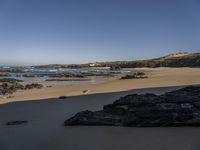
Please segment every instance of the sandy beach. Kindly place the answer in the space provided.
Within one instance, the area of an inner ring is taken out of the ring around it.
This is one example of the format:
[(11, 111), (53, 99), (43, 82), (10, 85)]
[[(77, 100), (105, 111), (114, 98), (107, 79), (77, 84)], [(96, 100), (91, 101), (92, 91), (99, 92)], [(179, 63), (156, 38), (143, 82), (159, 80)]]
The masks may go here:
[[(137, 89), (157, 87), (179, 86), (183, 85), (187, 85), (200, 84), (200, 69), (198, 68), (137, 68), (133, 69), (127, 69), (130, 70), (141, 71), (146, 73), (149, 78), (145, 79), (136, 79), (120, 80), (119, 77), (95, 77), (99, 80), (105, 81), (99, 84), (81, 84), (68, 85), (70, 84), (59, 86), (54, 86), (50, 88), (37, 89), (22, 91), (17, 92), (12, 95), (14, 97), (7, 99), (0, 99), (0, 103), (4, 103), (16, 101), (29, 100), (34, 100), (51, 98), (55, 98), (61, 96), (70, 96), (90, 94), (99, 93), (117, 92), (121, 91), (125, 91), (133, 89)], [(48, 82), (47, 82), (44, 84), (53, 84)], [(62, 84), (58, 80), (58, 84)], [(38, 82), (40, 83), (44, 83), (43, 80), (42, 82)], [(88, 91), (84, 93), (83, 91)]]
[(162, 1), (154, 0), (54, 0), (0, 0), (0, 150), (200, 150), (200, 46), (199, 42), (200, 36), (200, 0), (168, 0)]
[[(103, 150), (131, 150), (135, 149), (140, 150), (179, 150), (199, 150), (200, 146), (199, 142), (200, 136), (200, 128), (196, 127), (187, 127), (155, 128), (133, 128), (129, 127), (85, 126), (65, 127), (63, 124), (64, 121), (78, 112), (85, 110), (91, 110), (93, 111), (102, 109), (103, 105), (111, 103), (119, 98), (128, 94), (137, 93), (151, 93), (160, 94), (183, 87), (185, 85), (189, 85), (200, 84), (200, 69), (190, 68), (159, 68), (155, 69), (138, 69), (145, 72), (149, 77), (148, 79), (128, 80), (108, 79), (108, 82), (97, 85), (82, 85), (64, 86), (39, 89), (40, 90), (21, 91), (14, 94), (14, 98), (1, 100), (0, 111), (0, 150), (42, 150), (46, 149), (51, 150)], [(6, 126), (6, 121), (25, 120), (30, 121), (26, 124), (11, 126)], [(66, 99), (59, 99), (57, 98), (62, 95), (70, 96)], [(85, 94), (81, 92), (84, 90), (91, 90)]]
[[(181, 87), (168, 87), (166, 88), (150, 88), (121, 92), (98, 94), (92, 94), (70, 97), (64, 100), (56, 99), (52, 99), (16, 102), (4, 104), (0, 105), (0, 149), (3, 150), (45, 150), (43, 149), (53, 150), (57, 149), (62, 150), (106, 150), (130, 150), (134, 149), (141, 150), (175, 150), (179, 149), (184, 150), (198, 150), (200, 147), (199, 141), (200, 135), (200, 128), (196, 127), (183, 127), (175, 128), (177, 127), (165, 128), (142, 128), (120, 127), (110, 127), (102, 126), (90, 127), (92, 126), (84, 127), (80, 126), (72, 127), (63, 127), (63, 121), (80, 111), (88, 109), (91, 110), (97, 110), (101, 109), (103, 105), (110, 103), (122, 96), (132, 93), (141, 93), (152, 92), (158, 94), (177, 89)], [(15, 120), (28, 120), (29, 122), (23, 125), (10, 126), (6, 126), (5, 122)]]

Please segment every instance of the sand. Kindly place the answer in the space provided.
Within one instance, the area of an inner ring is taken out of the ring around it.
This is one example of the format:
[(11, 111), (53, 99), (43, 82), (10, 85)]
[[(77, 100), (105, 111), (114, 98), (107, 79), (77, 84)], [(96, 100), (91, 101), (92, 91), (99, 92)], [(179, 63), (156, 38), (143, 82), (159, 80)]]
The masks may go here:
[[(117, 92), (121, 91), (125, 91), (133, 89), (145, 88), (156, 87), (178, 86), (185, 85), (200, 84), (200, 68), (146, 68), (137, 68), (133, 69), (130, 70), (133, 70), (142, 71), (146, 73), (149, 78), (145, 79), (137, 79), (119, 80), (119, 78), (113, 77), (105, 77), (102, 79), (97, 79), (100, 80), (105, 80), (107, 81), (100, 84), (90, 85), (86, 84), (59, 86), (54, 87), (50, 88), (37, 89), (24, 91), (20, 91), (13, 94), (14, 97), (9, 99), (0, 99), (0, 103), (4, 103), (16, 101), (29, 100), (34, 100), (51, 98), (55, 98), (61, 96), (70, 96), (90, 94), (98, 93)], [(88, 90), (88, 92), (84, 93), (85, 90)], [(60, 85), (60, 81), (58, 81), (59, 83)]]
[[(150, 78), (146, 79), (136, 80), (119, 80), (111, 78), (105, 83), (97, 85), (84, 85), (64, 86), (52, 88), (46, 88), (39, 90), (22, 91), (14, 94), (15, 98), (0, 100), (0, 150), (200, 150), (200, 145), (199, 141), (200, 137), (200, 128), (196, 127), (183, 127), (161, 128), (132, 128), (128, 127), (86, 126), (64, 127), (62, 122), (81, 110), (98, 110), (102, 109), (103, 105), (111, 103), (122, 96), (133, 93), (152, 93), (159, 94), (183, 87), (182, 85), (200, 84), (200, 69), (196, 68), (163, 68), (151, 69), (145, 68), (143, 69), (138, 69), (146, 72)], [(14, 121), (16, 120), (29, 120), (27, 124), (11, 126), (6, 126), (5, 123), (9, 121)], [(70, 96), (66, 99), (58, 99), (57, 96), (65, 95)], [(90, 90), (87, 94), (82, 93), (83, 90)]]
[[(93, 94), (77, 96), (72, 96), (65, 100), (55, 99), (20, 101), (0, 105), (0, 150), (199, 150), (200, 146), (199, 140), (200, 138), (200, 128), (196, 127), (183, 127), (161, 128), (136, 128), (126, 127), (88, 126), (82, 127), (84, 126), (64, 127), (63, 124), (64, 120), (70, 117), (79, 111), (88, 109), (91, 110), (101, 110), (103, 105), (110, 103), (122, 96), (132, 93), (142, 93), (151, 92), (159, 94), (176, 89), (181, 87), (170, 87), (166, 88), (151, 88), (121, 92), (97, 94)], [(8, 121), (13, 121), (16, 120), (29, 120), (28, 124), (9, 126), (4, 125)]]

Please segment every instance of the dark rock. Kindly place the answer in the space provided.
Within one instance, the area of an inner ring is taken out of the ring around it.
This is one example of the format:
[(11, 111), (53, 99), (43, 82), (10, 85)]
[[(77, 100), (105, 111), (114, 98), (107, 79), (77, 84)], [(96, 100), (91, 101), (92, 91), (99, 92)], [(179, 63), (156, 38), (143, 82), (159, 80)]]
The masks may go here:
[(62, 81), (60, 82), (65, 81), (89, 81), (89, 79), (85, 78), (55, 78), (53, 79), (47, 79), (44, 81)]
[(60, 96), (59, 99), (67, 99), (69, 97), (65, 96)]
[(182, 89), (166, 93), (162, 95), (148, 94), (140, 94), (142, 95), (134, 94), (125, 96), (114, 102), (113, 104), (105, 105), (102, 111), (90, 112), (92, 111), (85, 111), (78, 113), (73, 117), (65, 121), (65, 125), (106, 125), (121, 126), (144, 127), (157, 127), (180, 126), (200, 126), (200, 86), (190, 86)]
[(19, 89), (23, 89), (25, 87), (23, 85), (16, 83), (4, 83), (0, 85), (0, 95), (12, 94), (13, 93)]
[(119, 66), (110, 66), (110, 70), (121, 70), (121, 67)]
[(0, 77), (9, 77), (12, 76), (8, 73), (0, 73)]
[(110, 114), (103, 111), (99, 111), (95, 112), (95, 113), (87, 110), (82, 112), (76, 114), (76, 115), (63, 123), (66, 125), (121, 125), (121, 117), (118, 117), (120, 116)]
[(28, 123), (28, 121), (24, 120), (20, 121), (14, 121), (8, 122), (5, 124), (9, 126), (10, 125), (18, 125)]
[(22, 82), (24, 81), (12, 78), (2, 78), (1, 80), (0, 78), (0, 82), (5, 83), (13, 83)]
[(126, 75), (126, 76), (121, 77), (121, 79), (140, 79), (149, 78), (144, 74), (146, 73), (141, 72), (137, 72), (135, 73)]
[(55, 74), (48, 74), (49, 77), (54, 78), (64, 78), (62, 77), (70, 78), (74, 77), (75, 78), (84, 78), (85, 76), (77, 74), (67, 73), (57, 73)]
[(24, 89), (32, 89), (37, 88), (35, 89), (40, 89), (44, 86), (42, 84), (32, 83), (33, 84), (29, 84), (25, 85)]
[(147, 75), (143, 72), (136, 72), (135, 74), (139, 76), (142, 76)]
[(21, 75), (26, 78), (32, 78), (37, 76), (33, 74), (23, 74), (25, 75)]
[(18, 83), (2, 83), (4, 84), (0, 84), (0, 95), (12, 94), (18, 90), (24, 90), (37, 88), (39, 89), (43, 87), (43, 86), (42, 84), (38, 84), (34, 83), (32, 84), (22, 85)]
[(0, 72), (7, 73), (24, 73), (25, 71), (25, 70), (17, 68), (16, 69), (6, 70), (0, 70)]

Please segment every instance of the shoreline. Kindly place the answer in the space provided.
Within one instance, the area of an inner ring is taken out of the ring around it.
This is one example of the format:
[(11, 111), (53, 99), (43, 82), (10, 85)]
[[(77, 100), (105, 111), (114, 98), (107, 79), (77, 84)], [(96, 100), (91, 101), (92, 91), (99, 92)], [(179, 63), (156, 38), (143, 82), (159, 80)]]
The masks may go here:
[[(89, 85), (85, 84), (65, 85), (58, 86), (47, 88), (37, 89), (22, 91), (18, 91), (11, 96), (15, 96), (12, 98), (4, 99), (0, 99), (0, 104), (3, 103), (18, 101), (36, 100), (38, 99), (42, 100), (43, 99), (60, 97), (61, 96), (70, 96), (83, 95), (99, 93), (104, 93), (124, 91), (136, 89), (159, 87), (181, 86), (192, 85), (196, 84), (196, 85), (200, 84), (200, 68), (154, 68), (156, 69), (150, 68), (137, 68), (131, 70), (136, 70), (143, 71), (146, 73), (149, 78), (145, 79), (128, 79), (120, 80), (116, 77), (107, 77), (103, 79), (107, 81), (99, 84)], [(82, 92), (84, 91), (89, 91), (86, 93)], [(37, 82), (40, 83), (44, 83), (42, 82)], [(59, 83), (56, 84), (60, 84), (60, 80)], [(99, 78), (101, 77), (96, 77)]]

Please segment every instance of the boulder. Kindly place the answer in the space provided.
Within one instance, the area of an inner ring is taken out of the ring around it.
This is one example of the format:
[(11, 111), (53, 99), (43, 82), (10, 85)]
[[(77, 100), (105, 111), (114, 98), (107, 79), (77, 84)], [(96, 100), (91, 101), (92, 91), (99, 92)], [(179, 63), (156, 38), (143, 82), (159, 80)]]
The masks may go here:
[(123, 97), (109, 105), (105, 105), (101, 111), (97, 111), (93, 112), (89, 110), (78, 113), (74, 116), (72, 118), (68, 119), (63, 123), (66, 125), (108, 125), (119, 126), (142, 127), (159, 127), (182, 126), (200, 126), (200, 86), (189, 86), (175, 91), (169, 92), (161, 95), (149, 94), (151, 93), (143, 94), (134, 94)]

